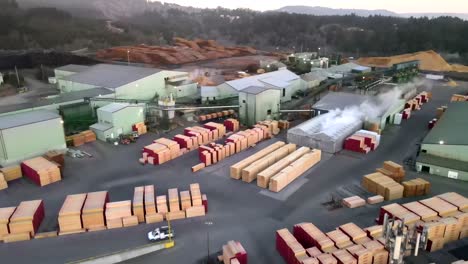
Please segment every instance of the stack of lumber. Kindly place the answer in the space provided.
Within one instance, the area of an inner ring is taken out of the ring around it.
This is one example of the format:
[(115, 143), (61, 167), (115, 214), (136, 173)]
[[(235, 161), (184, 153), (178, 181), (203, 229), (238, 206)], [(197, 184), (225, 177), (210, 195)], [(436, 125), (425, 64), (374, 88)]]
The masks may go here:
[(83, 228), (87, 229), (102, 228), (106, 226), (106, 224), (104, 216), (104, 212), (106, 205), (109, 201), (109, 196), (107, 191), (96, 192), (88, 193), (85, 203), (82, 210), (82, 216)]
[(338, 229), (327, 233), (325, 234), (334, 242), (335, 246), (339, 249), (342, 249), (347, 247), (353, 244), (353, 243), (347, 235), (343, 232)]
[(230, 174), (231, 178), (236, 179), (241, 179), (242, 174), (242, 170), (254, 162), (271, 153), (271, 152), (276, 150), (285, 145), (285, 143), (281, 141), (274, 143), (243, 160), (235, 164), (230, 167)]
[(427, 238), (430, 239), (439, 238), (443, 238), (445, 232), (446, 224), (439, 221), (430, 221), (428, 222), (418, 222), (417, 227), (420, 231), (421, 230), (426, 227), (427, 231)]
[(180, 145), (181, 151), (182, 149), (191, 150), (195, 148), (198, 147), (198, 141), (193, 139), (197, 139), (184, 135), (179, 134), (175, 136), (174, 136), (173, 140), (177, 142)]
[(436, 109), (436, 118), (439, 119), (440, 119), (447, 109), (449, 107), (445, 106), (442, 106)]
[(298, 241), (289, 231), (290, 230), (286, 229), (276, 230), (276, 248), (280, 255), (282, 256), (286, 263), (290, 264), (297, 263), (302, 263), (297, 259), (301, 259), (307, 256), (306, 252), (304, 248)]
[(269, 190), (275, 192), (279, 192), (296, 179), (308, 170), (320, 162), (321, 158), (321, 150), (314, 149), (309, 152), (290, 164), (289, 166), (283, 169), (271, 178), (269, 184)]
[(418, 110), (422, 109), (419, 107), (421, 107), (419, 102), (421, 102), (415, 98), (412, 99), (407, 101), (405, 105), (405, 109), (410, 109), (412, 111)]
[(239, 131), (240, 127), (239, 121), (235, 119), (228, 119), (224, 121), (224, 126), (226, 127), (227, 131), (230, 131), (235, 132)]
[(158, 213), (163, 215), (164, 216), (169, 212), (167, 202), (167, 196), (165, 195), (160, 195), (156, 197), (156, 203), (157, 211)]
[(401, 182), (404, 187), (404, 197), (409, 197), (420, 196), (429, 194), (431, 186), (430, 182), (426, 180), (419, 178), (408, 181)]
[(84, 143), (87, 143), (96, 141), (96, 134), (91, 130), (87, 130), (82, 132), (78, 135), (81, 135), (81, 139), (80, 137), (79, 140), (84, 139)]
[(443, 237), (438, 237), (429, 239), (428, 238), (426, 250), (430, 252), (438, 251), (439, 250), (443, 248), (445, 244), (445, 241)]
[(402, 119), (405, 119), (406, 120), (410, 118), (411, 116), (411, 112), (412, 112), (411, 108), (406, 108), (402, 111), (401, 115), (402, 113)]
[(257, 185), (260, 187), (264, 188), (268, 188), (269, 186), (270, 179), (275, 175), (305, 154), (310, 152), (310, 149), (307, 147), (302, 147), (285, 157), (281, 159), (272, 165), (257, 174)]
[(44, 158), (45, 158), (50, 161), (60, 165), (60, 167), (63, 167), (65, 163), (64, 158), (64, 154), (60, 152), (56, 151), (49, 151), (44, 154)]
[(226, 132), (226, 127), (222, 124), (211, 122), (207, 122), (209, 123), (204, 124), (204, 127), (210, 130), (212, 135), (212, 139), (215, 140), (217, 140), (225, 136)]
[(191, 207), (186, 209), (185, 211), (186, 215), (186, 218), (196, 217), (200, 216), (204, 216), (206, 214), (205, 211), (205, 207), (202, 205), (195, 206), (195, 205)]
[(14, 165), (16, 166), (12, 166), (1, 168), (0, 167), (0, 172), (2, 173), (4, 177), (7, 182), (22, 178), (23, 176), (20, 165)]
[(368, 227), (364, 229), (369, 237), (373, 239), (377, 239), (381, 237), (382, 237), (383, 233), (383, 226), (381, 225), (373, 225), (375, 226)]
[(383, 206), (382, 206), (379, 213), (378, 224), (383, 224), (385, 214), (388, 214), (390, 218), (391, 217), (397, 218), (399, 220), (405, 220), (405, 225), (410, 225), (414, 224), (421, 219), (420, 218), (420, 217), (414, 213), (410, 211), (404, 207), (396, 203), (395, 203), (387, 205)]
[(8, 225), (10, 234), (21, 234), (28, 233), (31, 237), (36, 233), (40, 225), (44, 218), (45, 214), (44, 208), (44, 204), (42, 200), (35, 200), (31, 201), (24, 201), (19, 204), (11, 217)]
[(191, 207), (192, 205), (190, 193), (189, 191), (181, 191), (180, 194), (181, 208), (182, 210), (186, 210), (186, 209)]
[(0, 172), (0, 190), (3, 190), (8, 188), (8, 186), (7, 181), (6, 181), (4, 176), (3, 173)]
[(443, 200), (438, 197), (433, 197), (428, 199), (420, 200), (419, 202), (437, 212), (440, 217), (448, 217), (456, 215), (458, 211), (457, 207)]
[(132, 213), (131, 200), (125, 200), (127, 201), (114, 202), (110, 202), (106, 204), (105, 216), (106, 218), (107, 227), (108, 229), (119, 228), (123, 227), (123, 219), (132, 216)]
[(318, 255), (316, 258), (318, 259), (319, 263), (324, 264), (337, 264), (338, 262), (338, 261), (332, 254), (326, 253), (325, 253)]
[(338, 261), (338, 263), (343, 264), (357, 264), (356, 258), (351, 255), (347, 250), (341, 249), (343, 250), (338, 250), (332, 253), (332, 254)]
[[(67, 142), (71, 142), (70, 144), (75, 147), (77, 147), (85, 144), (86, 142), (85, 135), (84, 135), (80, 133), (78, 134), (72, 135), (68, 137), (67, 138)], [(68, 146), (68, 143), (67, 144)]]
[(212, 136), (213, 133), (210, 133), (210, 130), (202, 127), (196, 126), (192, 127), (188, 127), (184, 129), (184, 133), (186, 136), (193, 137), (197, 138), (197, 143), (198, 145), (202, 145), (207, 144), (213, 141)]
[(144, 193), (145, 187), (143, 186), (139, 186), (141, 187), (135, 187), (134, 189), (134, 193), (132, 205), (133, 214), (138, 217), (137, 218), (139, 223), (141, 223), (145, 222), (145, 218), (144, 199)]
[(367, 233), (362, 229), (360, 227), (353, 223), (349, 223), (344, 225), (339, 226), (339, 229), (348, 236), (350, 237), (353, 242), (355, 242), (367, 237)]
[(4, 236), (8, 235), (9, 234), (9, 230), (8, 225), (10, 221), (11, 216), (12, 216), (16, 209), (16, 207), (9, 207), (5, 208), (0, 208), (0, 241), (2, 241)]
[(342, 201), (342, 204), (347, 207), (350, 208), (356, 208), (360, 207), (365, 206), (366, 202), (364, 199), (358, 196), (354, 196), (346, 198), (345, 197)]
[(235, 111), (231, 109), (232, 110), (226, 110), (218, 112), (211, 113), (204, 115), (202, 115), (198, 116), (198, 121), (201, 122), (210, 120), (220, 118), (228, 117), (232, 116), (235, 112)]
[(194, 184), (190, 184), (190, 189), (191, 201), (193, 206), (198, 206), (202, 205), (202, 197), (199, 185), (198, 183), (192, 183)]
[(453, 192), (451, 192), (443, 194), (436, 196), (443, 200), (457, 207), (459, 211), (466, 211), (464, 210), (468, 209), (468, 198), (465, 197), (457, 193)]
[(87, 195), (88, 194), (77, 194), (73, 195), (68, 195), (65, 200), (59, 212), (58, 220), (59, 228), (59, 233), (66, 233), (76, 231), (82, 231), (83, 229), (81, 217), (83, 205), (84, 205)]
[(212, 143), (208, 145), (199, 147), (199, 160), (206, 166), (204, 167), (214, 164), (223, 160), (231, 154), (231, 145), (224, 145)]
[(238, 263), (241, 264), (247, 264), (247, 253), (243, 247), (240, 242), (234, 241), (229, 241), (227, 244), (222, 246), (222, 256), (219, 257), (224, 264)]
[(468, 95), (453, 94), (451, 98), (451, 102), (467, 101), (468, 101)]
[(282, 130), (285, 129), (286, 129), (286, 130), (290, 128), (290, 122), (286, 120), (279, 120), (278, 123), (278, 128)]
[(177, 188), (173, 188), (168, 190), (169, 206), (169, 211), (172, 212), (180, 211), (179, 193)]
[(375, 204), (380, 203), (384, 201), (384, 197), (380, 195), (375, 195), (377, 196), (368, 197), (367, 199), (367, 203), (370, 204)]
[(308, 248), (312, 247), (316, 247), (323, 252), (330, 252), (334, 250), (334, 242), (324, 233), (321, 230), (311, 223), (302, 223), (294, 225), (293, 230), (294, 236), (304, 247)]
[(402, 204), (402, 206), (419, 216), (423, 221), (431, 221), (436, 220), (439, 218), (437, 212), (422, 204), (418, 202), (412, 202), (408, 203)]
[(444, 224), (445, 224), (445, 228), (444, 237), (445, 243), (448, 243), (459, 239), (460, 234), (461, 230), (461, 226), (457, 218), (451, 217), (447, 217), (449, 218), (444, 218), (440, 220), (439, 221)]
[(174, 159), (180, 156), (180, 145), (175, 141), (168, 139), (164, 138), (160, 138), (156, 140), (154, 140), (154, 143), (157, 143), (162, 145), (169, 149), (170, 155), (170, 160)]
[(155, 190), (153, 185), (148, 185), (144, 187), (144, 205), (146, 217), (148, 215), (156, 214), (156, 207), (155, 194)]
[(379, 146), (380, 142), (380, 135), (376, 132), (365, 130), (360, 130), (351, 136), (346, 139), (344, 143), (344, 149), (348, 150), (367, 154), (368, 152), (373, 151)]
[(148, 163), (152, 165), (159, 165), (171, 160), (171, 154), (169, 149), (164, 145), (158, 143), (155, 143), (148, 145), (143, 148), (142, 158), (140, 160), (144, 163)]
[(402, 166), (392, 161), (385, 161), (382, 168), (378, 168), (377, 171), (395, 180), (395, 181), (401, 183), (405, 176), (405, 171)]
[(140, 122), (135, 124), (132, 126), (132, 131), (134, 131), (138, 133), (138, 135), (143, 135), (147, 133), (147, 127), (144, 122)]
[(362, 245), (365, 249), (369, 250), (372, 254), (372, 263), (375, 264), (388, 264), (389, 254), (387, 250), (385, 250), (384, 246), (380, 243), (377, 241), (373, 240), (368, 242), (367, 242)]
[(60, 170), (58, 165), (42, 157), (39, 157), (24, 161), (21, 165), (22, 173), (29, 178), (34, 182), (40, 186), (43, 186), (60, 181), (61, 179), (61, 175)]
[(277, 135), (280, 133), (279, 122), (274, 120), (267, 120), (265, 121), (261, 121), (257, 123), (257, 125), (262, 126), (267, 128), (271, 136), (272, 135)]
[(383, 196), (385, 200), (391, 200), (398, 199), (403, 197), (404, 187), (400, 184), (395, 181), (391, 178), (379, 172), (374, 173), (370, 174), (364, 176), (362, 182), (362, 186), (369, 192)]
[(242, 180), (245, 182), (251, 182), (257, 178), (257, 174), (262, 171), (266, 169), (270, 166), (274, 164), (278, 161), (282, 159), (296, 150), (296, 144), (288, 144), (276, 150), (262, 158), (254, 162), (247, 167), (242, 170)]
[(361, 245), (356, 245), (349, 247), (346, 249), (356, 260), (356, 264), (372, 264), (372, 252)]

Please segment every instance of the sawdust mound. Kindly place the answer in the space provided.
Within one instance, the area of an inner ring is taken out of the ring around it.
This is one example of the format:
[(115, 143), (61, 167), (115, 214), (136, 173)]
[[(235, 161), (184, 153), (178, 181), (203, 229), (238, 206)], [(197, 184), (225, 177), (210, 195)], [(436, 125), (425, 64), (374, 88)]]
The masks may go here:
[(419, 60), (421, 64), (420, 67), (421, 70), (434, 71), (447, 72), (451, 71), (460, 72), (468, 72), (468, 66), (460, 65), (451, 65), (446, 62), (438, 53), (432, 50), (424, 51), (413, 53), (399, 55), (388, 57), (364, 57), (357, 60), (357, 63), (364, 66), (375, 67), (379, 67), (386, 68), (390, 67), (394, 64), (405, 62), (413, 60)]

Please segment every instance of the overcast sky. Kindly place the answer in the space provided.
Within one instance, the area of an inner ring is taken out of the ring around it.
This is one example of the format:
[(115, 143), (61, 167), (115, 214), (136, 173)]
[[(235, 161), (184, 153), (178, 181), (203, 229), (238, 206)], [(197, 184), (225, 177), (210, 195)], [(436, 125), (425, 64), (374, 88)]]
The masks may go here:
[(184, 6), (207, 7), (214, 8), (212, 7), (222, 6), (228, 8), (248, 8), (258, 10), (269, 10), (276, 9), (288, 5), (296, 5), (319, 6), (335, 8), (373, 9), (385, 9), (396, 12), (401, 13), (428, 12), (447, 13), (468, 13), (468, 0), (286, 0), (212, 0), (169, 0), (164, 2), (176, 3)]

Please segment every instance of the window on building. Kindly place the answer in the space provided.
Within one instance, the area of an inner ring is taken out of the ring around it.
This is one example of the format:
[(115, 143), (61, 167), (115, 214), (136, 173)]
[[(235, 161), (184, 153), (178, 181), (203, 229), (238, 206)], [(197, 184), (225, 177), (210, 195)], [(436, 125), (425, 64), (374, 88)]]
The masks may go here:
[(423, 153), (427, 153), (427, 150), (423, 149), (420, 151)]
[(245, 100), (242, 101), (245, 105), (246, 101)]
[(271, 109), (269, 110), (267, 110), (267, 115), (271, 115), (272, 111)]
[(282, 91), (283, 95), (281, 96), (285, 97), (286, 93), (286, 89), (284, 87)]

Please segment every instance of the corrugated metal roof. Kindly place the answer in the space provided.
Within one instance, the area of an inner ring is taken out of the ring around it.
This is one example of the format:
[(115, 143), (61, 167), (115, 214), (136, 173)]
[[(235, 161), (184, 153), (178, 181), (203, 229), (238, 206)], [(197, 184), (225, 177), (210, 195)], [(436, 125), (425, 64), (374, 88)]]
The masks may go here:
[(114, 89), (122, 86), (139, 80), (157, 73), (161, 71), (160, 69), (139, 67), (118, 65), (106, 64), (100, 64), (93, 66), (82, 72), (70, 75), (63, 78), (64, 80), (101, 87)]
[(263, 92), (269, 90), (273, 90), (272, 88), (257, 86), (251, 86), (246, 88), (241, 91), (242, 92), (250, 94), (254, 94), (255, 95)]
[(90, 126), (91, 129), (95, 129), (101, 131), (106, 131), (113, 128), (114, 127), (110, 124), (102, 123), (97, 123)]
[[(248, 87), (253, 86), (257, 86), (264, 87), (268, 85), (272, 85), (277, 87), (282, 88), (287, 87), (291, 81), (301, 78), (299, 76), (292, 72), (288, 70), (280, 70), (258, 75), (248, 77), (226, 82), (229, 85), (235, 89), (235, 90), (240, 91)], [(281, 85), (277, 86), (276, 85)]]
[(448, 105), (448, 109), (446, 111), (442, 116), (435, 126), (423, 140), (423, 144), (439, 144), (442, 140), (444, 145), (468, 145), (468, 138), (467, 134), (468, 128), (468, 120), (467, 116), (468, 110), (468, 102), (453, 102)]
[(108, 112), (113, 113), (121, 110), (129, 106), (129, 104), (125, 103), (113, 103), (109, 104), (99, 108), (100, 111)]
[(11, 115), (1, 116), (0, 119), (0, 130), (2, 130), (17, 127), (49, 120), (56, 119), (61, 119), (60, 115), (51, 111), (41, 110), (34, 111), (26, 112)]
[(450, 169), (453, 169), (461, 171), (468, 172), (468, 162), (445, 158), (428, 154), (426, 153), (420, 153), (420, 154), (417, 159), (417, 163), (418, 162), (426, 164), (433, 165)]
[(56, 68), (56, 70), (71, 72), (78, 73), (89, 69), (92, 66), (82, 65), (71, 64)]
[(348, 73), (352, 71), (355, 68), (359, 67), (360, 65), (353, 63), (345, 63), (345, 64), (334, 66), (331, 67), (327, 69), (328, 72), (333, 73)]

